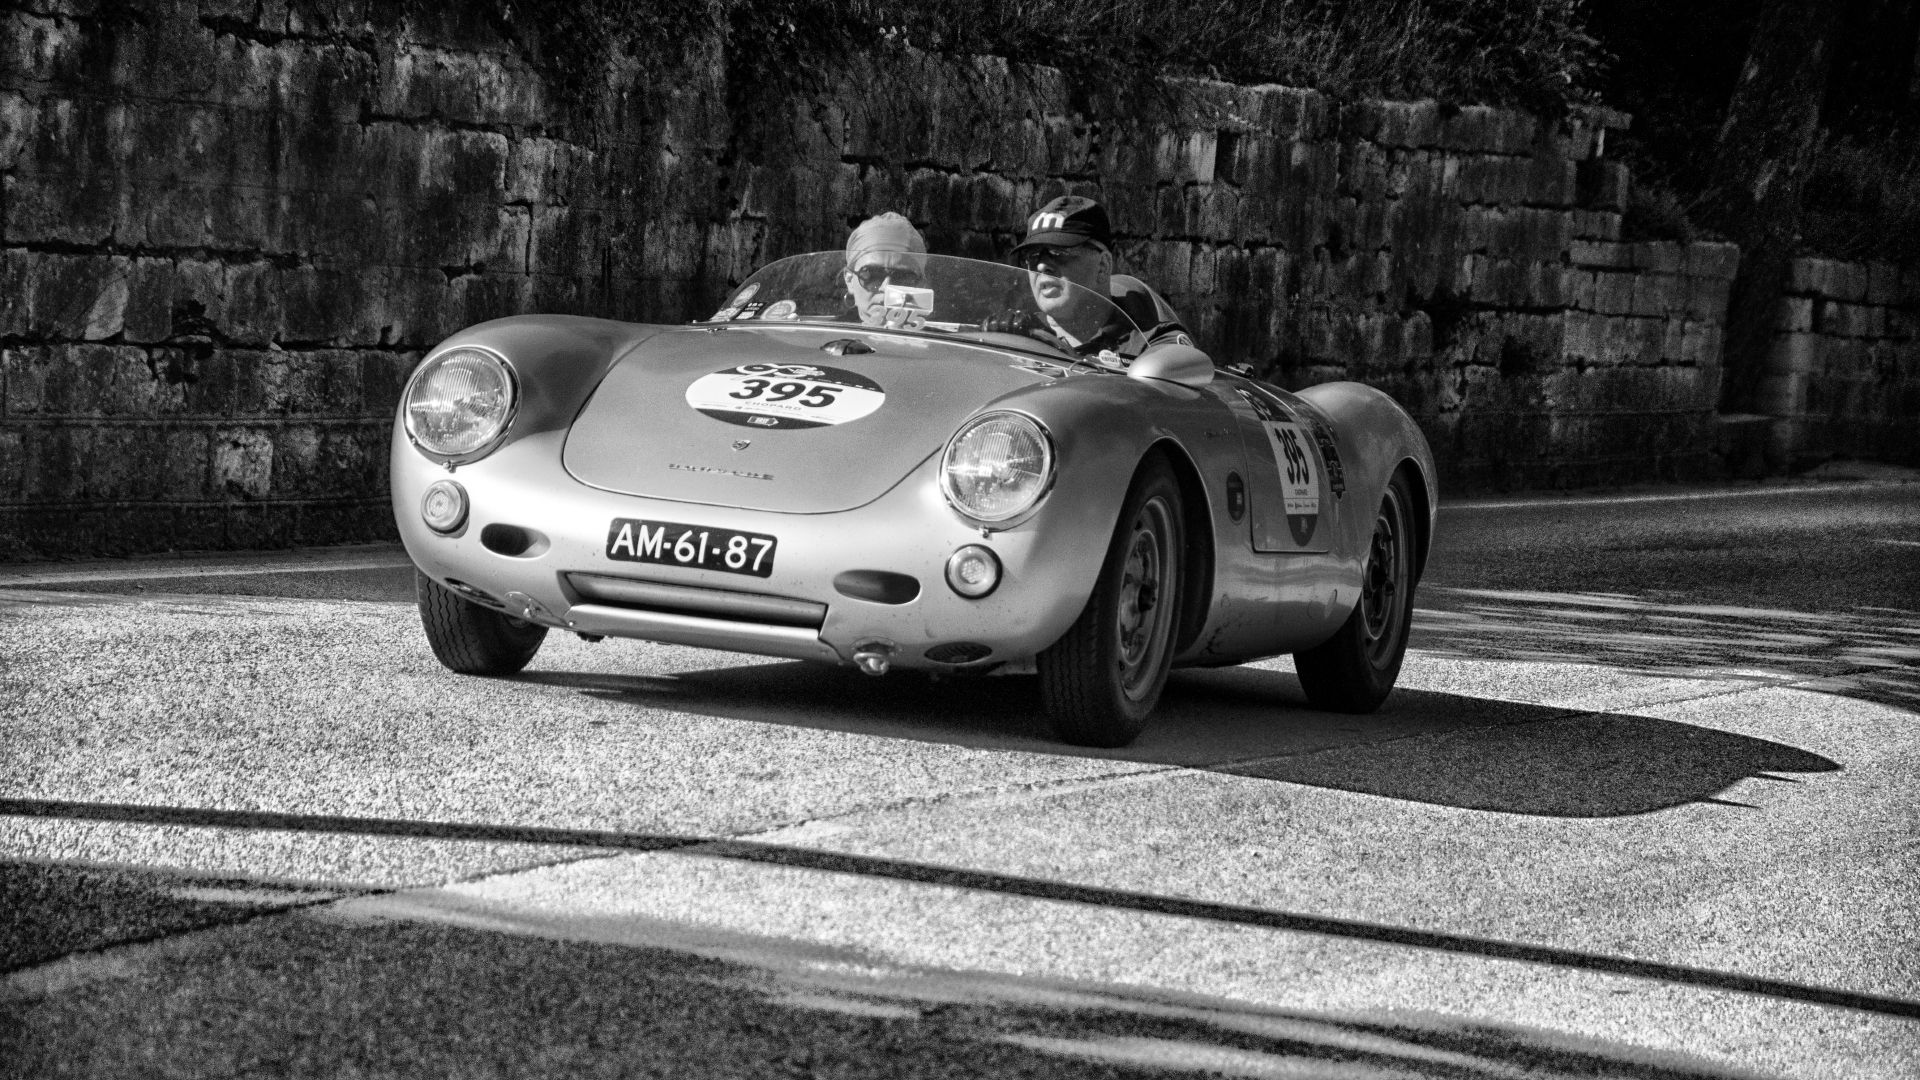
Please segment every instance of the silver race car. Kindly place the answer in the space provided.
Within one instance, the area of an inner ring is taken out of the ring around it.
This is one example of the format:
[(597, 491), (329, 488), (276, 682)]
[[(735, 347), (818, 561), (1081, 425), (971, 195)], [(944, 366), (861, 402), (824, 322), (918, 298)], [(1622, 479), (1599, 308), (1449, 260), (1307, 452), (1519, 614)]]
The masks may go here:
[(1345, 381), (1290, 393), (1216, 366), (1181, 336), (1152, 342), (1107, 297), (1005, 264), (926, 255), (910, 285), (887, 281), (857, 310), (841, 251), (784, 258), (753, 274), (708, 321), (671, 327), (562, 316), (519, 316), (476, 325), (439, 344), (414, 371), (398, 409), (391, 468), (393, 511), (418, 577), (419, 610), (434, 653), (454, 672), (505, 675), (527, 666), (552, 628), (847, 665), (877, 676), (896, 668), (942, 673), (1037, 672), (1042, 703), (1060, 738), (1079, 745), (1124, 746), (1149, 720), (1172, 666), (1219, 666), (1290, 653), (1310, 704), (1335, 711), (1372, 711), (1397, 680), (1437, 507), (1434, 460), (1419, 427), (1383, 392)]

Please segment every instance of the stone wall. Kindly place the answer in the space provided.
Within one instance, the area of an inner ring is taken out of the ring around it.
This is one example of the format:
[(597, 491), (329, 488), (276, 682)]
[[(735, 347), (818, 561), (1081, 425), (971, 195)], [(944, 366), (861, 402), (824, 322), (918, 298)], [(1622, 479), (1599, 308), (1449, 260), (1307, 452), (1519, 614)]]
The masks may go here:
[(986, 58), (952, 62), (909, 52), (849, 62), (833, 87), (732, 78), (726, 42), (694, 42), (680, 60), (618, 58), (603, 73), (563, 78), (530, 63), (523, 45), (477, 15), (385, 0), (0, 0), (0, 557), (355, 542), (391, 537), (383, 466), (393, 407), (407, 371), (441, 335), (480, 319), (538, 309), (670, 322), (701, 316), (756, 265), (788, 253), (840, 246), (850, 225), (878, 210), (899, 209), (921, 225), (936, 251), (999, 258), (1031, 208), (1066, 190), (1096, 195), (1110, 205), (1126, 266), (1166, 292), (1213, 354), (1289, 385), (1356, 377), (1394, 392), (1433, 439), (1447, 493), (1680, 477), (1713, 471), (1719, 326), (1735, 255), (1727, 246), (1620, 243), (1628, 173), (1604, 155), (1606, 133), (1626, 119), (1603, 111), (1548, 123), (1520, 113), (1422, 102), (1340, 105), (1308, 90), (1183, 82), (1115, 89)]
[(1776, 467), (1793, 467), (1841, 456), (1920, 466), (1920, 292), (1920, 266), (1903, 269), (1890, 263), (1855, 263), (1803, 257), (1793, 262), (1787, 294), (1776, 311), (1776, 331), (1760, 393), (1766, 412), (1772, 419), (1766, 452)]

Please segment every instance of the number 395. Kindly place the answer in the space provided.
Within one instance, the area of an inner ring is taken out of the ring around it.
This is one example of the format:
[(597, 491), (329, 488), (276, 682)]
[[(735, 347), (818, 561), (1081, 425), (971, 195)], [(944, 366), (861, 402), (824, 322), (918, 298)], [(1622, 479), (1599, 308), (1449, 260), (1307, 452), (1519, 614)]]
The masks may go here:
[(803, 407), (820, 408), (832, 405), (841, 388), (793, 381), (774, 382), (768, 379), (750, 378), (742, 381), (740, 389), (729, 393), (730, 397), (742, 400), (764, 399), (775, 402), (794, 400)]

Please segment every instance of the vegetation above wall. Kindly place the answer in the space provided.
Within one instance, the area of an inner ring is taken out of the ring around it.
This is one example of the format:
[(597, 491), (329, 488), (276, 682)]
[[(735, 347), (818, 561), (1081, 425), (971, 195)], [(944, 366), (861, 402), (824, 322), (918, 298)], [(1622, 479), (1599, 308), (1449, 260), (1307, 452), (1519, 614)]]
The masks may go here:
[(725, 33), (731, 61), (759, 75), (795, 75), (801, 67), (830, 78), (833, 57), (895, 43), (955, 55), (991, 54), (1108, 79), (1138, 79), (1146, 75), (1198, 75), (1247, 84), (1276, 83), (1317, 89), (1349, 98), (1436, 99), (1460, 103), (1519, 105), (1550, 114), (1591, 99), (1589, 88), (1602, 51), (1581, 26), (1581, 0), (1203, 0), (1172, 6), (1156, 0), (672, 0), (648, 5), (607, 0), (489, 0), (504, 25), (547, 37), (546, 62), (571, 67), (589, 64), (611, 44), (644, 51), (700, 31)]
[(1718, 143), (1736, 87), (1756, 51), (1755, 31), (1768, 8), (1803, 8), (1809, 21), (1823, 10), (1829, 19), (1818, 42), (1799, 34), (1791, 51), (1803, 57), (1820, 56), (1824, 73), (1804, 88), (1818, 114), (1797, 224), (1800, 251), (1837, 258), (1909, 261), (1920, 257), (1920, 32), (1920, 5), (1910, 0), (1740, 0), (1588, 0), (1588, 25), (1610, 55), (1591, 88), (1610, 106), (1633, 114), (1633, 128), (1613, 150), (1633, 163), (1637, 195), (1627, 226), (1639, 236), (1683, 239), (1699, 230), (1726, 231), (1729, 225), (1710, 203), (1716, 163), (1726, 156)]

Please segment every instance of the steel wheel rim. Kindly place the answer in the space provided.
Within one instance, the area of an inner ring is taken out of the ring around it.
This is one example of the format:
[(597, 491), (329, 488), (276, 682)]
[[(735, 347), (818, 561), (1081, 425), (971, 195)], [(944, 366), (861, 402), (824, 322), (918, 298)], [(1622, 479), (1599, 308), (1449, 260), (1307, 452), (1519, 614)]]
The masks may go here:
[(1397, 491), (1389, 487), (1376, 520), (1363, 582), (1361, 599), (1362, 627), (1367, 657), (1377, 667), (1391, 660), (1404, 616), (1403, 610), (1410, 570), (1405, 511)]
[(1171, 511), (1164, 499), (1154, 498), (1142, 506), (1131, 527), (1117, 600), (1115, 624), (1116, 652), (1122, 692), (1131, 700), (1142, 700), (1154, 681), (1169, 646), (1172, 609), (1169, 599), (1173, 528)]

